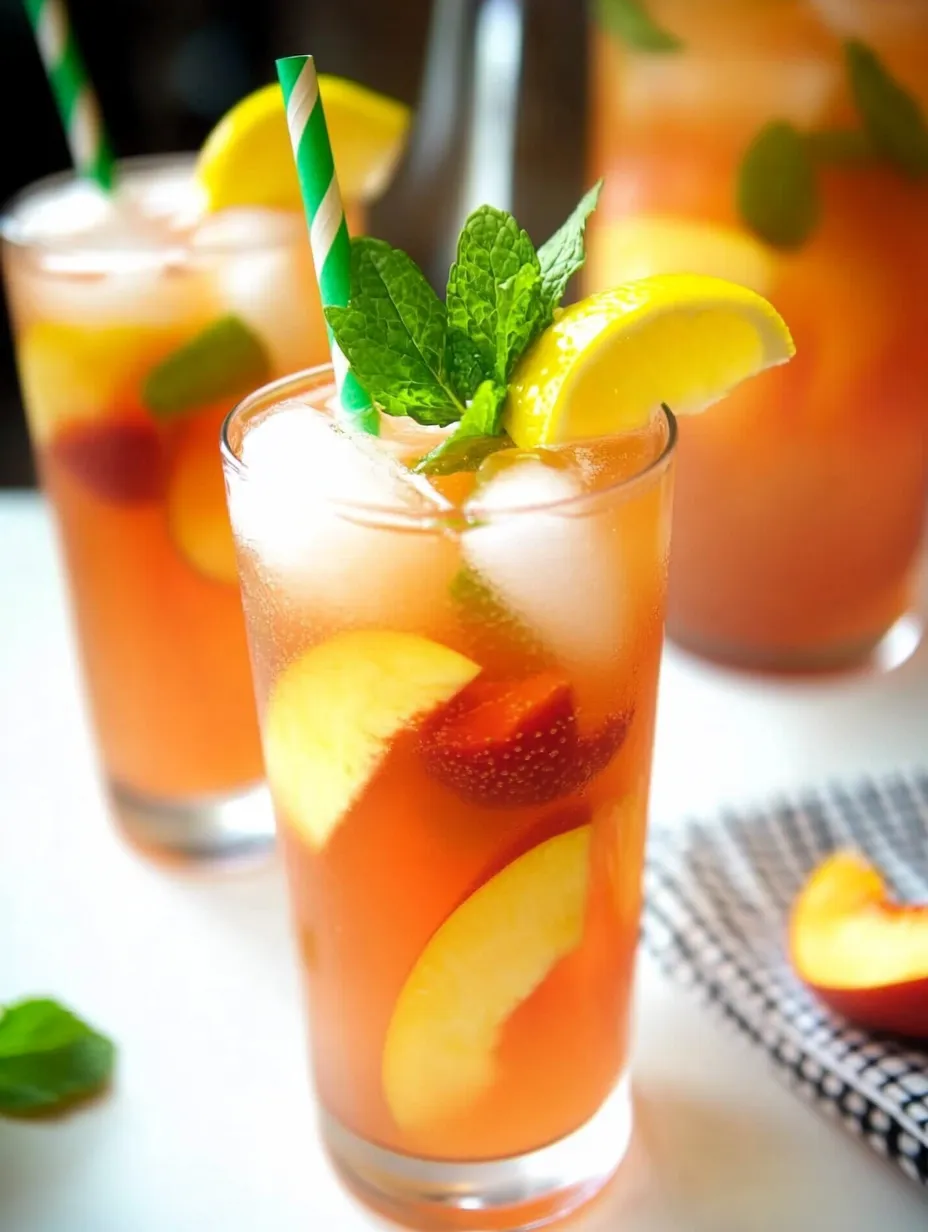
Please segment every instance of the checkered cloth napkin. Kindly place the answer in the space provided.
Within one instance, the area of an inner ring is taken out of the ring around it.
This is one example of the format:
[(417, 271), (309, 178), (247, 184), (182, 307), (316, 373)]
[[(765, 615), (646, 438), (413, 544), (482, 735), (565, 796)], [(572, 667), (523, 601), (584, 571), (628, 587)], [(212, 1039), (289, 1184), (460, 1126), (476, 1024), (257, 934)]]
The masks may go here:
[(854, 846), (874, 862), (903, 900), (928, 901), (928, 771), (812, 791), (754, 810), (723, 814), (710, 823), (691, 822), (682, 829), (653, 831), (646, 874), (645, 946), (670, 977), (693, 988), (730, 1023), (764, 1051), (782, 1077), (802, 1096), (899, 1167), (910, 1178), (928, 1187), (928, 1047), (858, 1030), (823, 1007), (794, 977), (784, 950), (789, 906), (810, 870), (835, 847)]

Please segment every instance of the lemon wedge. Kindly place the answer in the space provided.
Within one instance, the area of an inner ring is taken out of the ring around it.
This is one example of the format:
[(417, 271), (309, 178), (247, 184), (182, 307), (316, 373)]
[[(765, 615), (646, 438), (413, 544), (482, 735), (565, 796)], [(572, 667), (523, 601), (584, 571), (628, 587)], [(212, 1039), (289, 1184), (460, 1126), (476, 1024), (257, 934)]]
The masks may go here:
[[(213, 212), (232, 207), (261, 207), (300, 210), (301, 197), (293, 159), (282, 92), (275, 82), (248, 95), (226, 113), (206, 139), (196, 163), (195, 175), (205, 194), (208, 209)], [(375, 198), (385, 189), (401, 153), (409, 127), (411, 113), (405, 105), (344, 79), (320, 74), (319, 84), (342, 195), (349, 202), (365, 202)]]
[(669, 273), (629, 283), (593, 295), (565, 309), (541, 335), (519, 363), (511, 383), (504, 425), (517, 446), (527, 449), (641, 429), (663, 402), (678, 415), (696, 414), (708, 408), (744, 380), (791, 358), (795, 349), (788, 328), (771, 304), (755, 292), (721, 278)]

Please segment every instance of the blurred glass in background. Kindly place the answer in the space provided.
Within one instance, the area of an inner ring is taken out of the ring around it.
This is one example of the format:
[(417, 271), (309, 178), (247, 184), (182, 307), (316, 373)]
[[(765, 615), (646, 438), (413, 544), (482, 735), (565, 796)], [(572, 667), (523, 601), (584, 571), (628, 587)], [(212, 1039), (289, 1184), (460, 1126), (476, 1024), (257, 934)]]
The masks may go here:
[[(69, 9), (118, 156), (196, 149), (219, 117), (243, 94), (274, 79), (274, 58), (281, 55), (311, 50), (323, 71), (349, 77), (420, 108), (410, 147), (395, 184), (371, 216), (371, 231), (407, 248), (438, 283), (447, 271), (451, 240), (468, 209), (484, 200), (512, 208), (537, 240), (543, 240), (561, 221), (582, 191), (586, 39), (586, 7), (565, 0), (405, 0), (401, 8), (371, 0), (271, 0), (259, 6), (244, 0), (161, 0), (156, 6), (136, 0), (71, 0)], [(67, 147), (21, 0), (0, 0), (0, 101), (4, 115), (19, 117), (21, 140), (8, 142), (0, 169), (0, 198), (5, 201), (35, 179), (68, 166)], [(0, 317), (0, 488), (33, 484), (34, 475), (16, 380), (5, 306)]]

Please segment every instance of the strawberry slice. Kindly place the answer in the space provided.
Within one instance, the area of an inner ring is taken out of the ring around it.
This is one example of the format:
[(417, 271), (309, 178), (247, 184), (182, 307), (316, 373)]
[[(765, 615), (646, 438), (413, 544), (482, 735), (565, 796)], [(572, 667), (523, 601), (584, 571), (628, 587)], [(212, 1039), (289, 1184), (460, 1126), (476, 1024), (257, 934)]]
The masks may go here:
[(165, 482), (165, 463), (163, 445), (155, 425), (143, 419), (127, 418), (102, 420), (70, 425), (56, 435), (47, 447), (50, 458), (67, 468), (70, 473), (101, 499), (121, 505), (157, 501), (163, 493)]
[(512, 808), (543, 805), (579, 791), (612, 760), (625, 738), (631, 716), (617, 714), (589, 737), (579, 734), (572, 685), (560, 672), (547, 671), (515, 681), (475, 681), (424, 726), (420, 736), (420, 752), (429, 773), (468, 802), (491, 808)]

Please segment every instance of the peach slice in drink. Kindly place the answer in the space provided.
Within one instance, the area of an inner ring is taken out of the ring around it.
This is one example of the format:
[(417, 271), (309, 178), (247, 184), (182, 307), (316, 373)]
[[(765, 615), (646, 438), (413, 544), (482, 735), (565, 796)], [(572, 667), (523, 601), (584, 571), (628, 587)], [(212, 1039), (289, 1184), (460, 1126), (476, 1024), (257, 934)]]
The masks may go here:
[(580, 944), (587, 896), (590, 828), (585, 825), (539, 844), (501, 870), (458, 907), (433, 936), (413, 967), (399, 996), (386, 1037), (383, 1056), (383, 1084), (388, 1106), (400, 1128), (416, 1133), (455, 1116), (493, 1086), (495, 1052), (502, 1027), (515, 1010), (539, 987), (558, 962)]
[(315, 850), (324, 848), (344, 815), (370, 781), (389, 750), (392, 739), (417, 720), (447, 702), (479, 674), (480, 666), (446, 646), (417, 635), (376, 630), (344, 631), (308, 651), (284, 671), (273, 688), (265, 718), (264, 744), (268, 778), (282, 813)]

